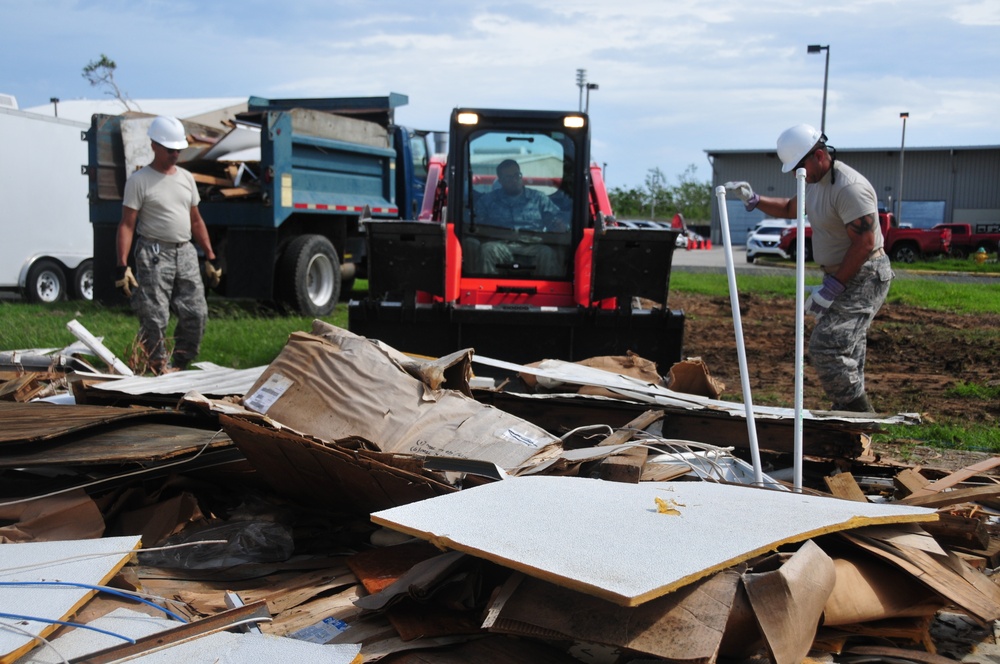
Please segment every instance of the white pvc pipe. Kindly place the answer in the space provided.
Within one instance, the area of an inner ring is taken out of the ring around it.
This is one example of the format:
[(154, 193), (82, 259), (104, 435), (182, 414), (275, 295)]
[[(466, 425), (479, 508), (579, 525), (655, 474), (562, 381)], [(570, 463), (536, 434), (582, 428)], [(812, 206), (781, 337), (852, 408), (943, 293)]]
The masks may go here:
[(83, 343), (103, 361), (117, 373), (123, 375), (130, 376), (134, 375), (133, 371), (116, 357), (112, 352), (87, 330), (87, 329), (75, 319), (67, 323), (67, 328)]
[(805, 182), (806, 172), (804, 168), (798, 168), (796, 172), (796, 199), (797, 203), (796, 218), (797, 227), (796, 248), (796, 290), (795, 335), (794, 428), (793, 459), (793, 487), (796, 492), (802, 491), (803, 426), (803, 413), (804, 351), (805, 277)]
[(726, 205), (726, 190), (724, 186), (717, 186), (716, 191), (719, 206), (721, 225), (721, 231), (723, 239), (732, 312), (733, 316), (744, 403), (752, 460), (755, 485), (760, 486), (764, 485), (751, 395), (742, 328), (732, 251), (728, 217), (728, 211)]

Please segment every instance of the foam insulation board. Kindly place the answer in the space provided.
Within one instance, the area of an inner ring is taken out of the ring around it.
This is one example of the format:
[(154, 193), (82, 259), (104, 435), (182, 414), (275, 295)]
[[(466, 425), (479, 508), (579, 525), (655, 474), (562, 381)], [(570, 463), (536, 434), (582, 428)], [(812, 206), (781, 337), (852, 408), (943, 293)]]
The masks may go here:
[[(83, 540), (5, 544), (0, 547), (0, 612), (30, 616), (46, 620), (66, 620), (81, 607), (96, 592), (86, 588), (50, 585), (3, 585), (18, 582), (59, 581), (96, 585), (104, 585), (123, 567), (140, 544), (140, 536), (128, 536)], [(0, 663), (7, 664), (38, 644), (30, 635), (45, 637), (59, 627), (49, 622), (14, 619), (0, 616)]]
[(459, 550), (551, 582), (626, 606), (637, 606), (715, 572), (776, 548), (782, 544), (803, 541), (819, 535), (867, 525), (938, 520), (934, 510), (889, 505), (867, 504), (825, 497), (702, 482), (647, 482), (636, 485), (575, 477), (524, 477), (510, 479), (374, 513), (372, 522), (431, 541), (440, 547)]
[[(360, 644), (321, 645), (278, 636), (255, 634), (240, 634), (223, 631), (172, 645), (133, 657), (129, 661), (150, 664), (183, 662), (187, 664), (214, 664), (222, 661), (228, 664), (256, 664), (260, 662), (307, 662), (319, 664), (350, 664), (356, 660), (361, 648)], [(63, 661), (60, 656), (73, 659), (121, 644), (121, 640), (109, 635), (87, 630), (73, 630), (52, 641), (54, 649), (46, 647), (37, 649), (20, 660), (15, 664), (57, 664)], [(157, 618), (126, 609), (116, 610), (91, 622), (89, 626), (137, 639), (176, 627), (179, 623), (166, 619)]]

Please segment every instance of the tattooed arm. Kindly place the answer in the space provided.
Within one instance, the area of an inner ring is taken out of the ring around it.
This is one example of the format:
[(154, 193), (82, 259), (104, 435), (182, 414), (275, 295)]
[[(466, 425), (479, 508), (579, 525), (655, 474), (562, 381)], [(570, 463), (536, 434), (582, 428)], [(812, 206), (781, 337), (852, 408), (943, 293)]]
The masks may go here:
[(878, 223), (877, 214), (867, 214), (847, 224), (846, 228), (851, 244), (834, 277), (843, 284), (847, 284), (857, 273), (860, 268), (868, 259), (875, 246), (875, 229)]

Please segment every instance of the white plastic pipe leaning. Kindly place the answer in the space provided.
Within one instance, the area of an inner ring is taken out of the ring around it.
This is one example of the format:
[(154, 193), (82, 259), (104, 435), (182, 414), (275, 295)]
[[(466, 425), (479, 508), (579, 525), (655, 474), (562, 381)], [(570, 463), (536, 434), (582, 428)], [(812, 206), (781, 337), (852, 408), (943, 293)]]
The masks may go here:
[(67, 327), (73, 334), (102, 360), (118, 374), (129, 376), (134, 376), (133, 372), (127, 365), (122, 362), (81, 324), (75, 319), (67, 323)]
[(743, 396), (752, 460), (755, 486), (764, 486), (749, 380), (736, 282), (729, 227), (728, 212), (726, 205), (726, 188), (719, 185), (716, 189), (721, 223), (721, 230), (724, 246), (731, 305), (735, 331)]
[(802, 486), (803, 434), (803, 414), (804, 346), (805, 270), (805, 184), (806, 170), (800, 167), (796, 172), (796, 199), (797, 203), (796, 218), (797, 227), (796, 246), (796, 290), (795, 335), (794, 428), (793, 459), (793, 487), (796, 492), (801, 492)]

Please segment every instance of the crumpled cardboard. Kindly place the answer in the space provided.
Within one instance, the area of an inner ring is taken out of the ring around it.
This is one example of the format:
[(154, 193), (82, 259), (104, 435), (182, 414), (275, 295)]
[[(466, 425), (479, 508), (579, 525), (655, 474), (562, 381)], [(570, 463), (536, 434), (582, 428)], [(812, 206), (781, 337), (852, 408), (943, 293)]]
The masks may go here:
[(244, 398), (244, 405), (276, 422), (323, 441), (334, 441), (351, 437), (363, 438), (379, 451), (410, 456), (437, 456), (487, 461), (510, 471), (562, 450), (559, 439), (539, 427), (503, 411), (481, 404), (456, 390), (438, 389), (420, 380), (399, 363), (397, 352), (343, 329), (316, 320), (311, 333), (293, 333), (277, 358), (271, 363)]
[(673, 391), (704, 396), (717, 400), (725, 389), (725, 384), (711, 376), (708, 367), (701, 358), (687, 358), (689, 359), (673, 364), (667, 376), (666, 386)]

